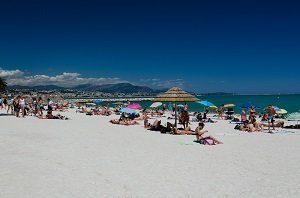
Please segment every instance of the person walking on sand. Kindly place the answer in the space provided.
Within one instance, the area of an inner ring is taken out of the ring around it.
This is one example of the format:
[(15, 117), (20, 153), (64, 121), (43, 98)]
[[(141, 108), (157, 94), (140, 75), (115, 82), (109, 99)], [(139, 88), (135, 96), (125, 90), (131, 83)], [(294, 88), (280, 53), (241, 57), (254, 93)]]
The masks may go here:
[(269, 133), (273, 133), (272, 132), (270, 129), (272, 124), (273, 130), (275, 130), (274, 121), (275, 121), (274, 118), (275, 112), (276, 114), (274, 107), (273, 109), (272, 105), (269, 105), (266, 109), (266, 110), (268, 117), (268, 129)]
[(25, 116), (25, 100), (23, 96), (21, 96), (19, 100), (19, 104), (21, 109), (23, 119)]
[(223, 104), (218, 108), (217, 113), (218, 111), (218, 118), (221, 119), (219, 118), (223, 119), (223, 110), (224, 104)]

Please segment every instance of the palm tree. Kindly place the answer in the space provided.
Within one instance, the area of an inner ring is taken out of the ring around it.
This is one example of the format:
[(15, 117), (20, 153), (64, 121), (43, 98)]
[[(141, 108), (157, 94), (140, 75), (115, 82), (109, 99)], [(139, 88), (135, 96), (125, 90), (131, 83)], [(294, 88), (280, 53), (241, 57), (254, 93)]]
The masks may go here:
[(6, 89), (7, 85), (6, 81), (2, 78), (0, 76), (0, 92), (4, 91)]

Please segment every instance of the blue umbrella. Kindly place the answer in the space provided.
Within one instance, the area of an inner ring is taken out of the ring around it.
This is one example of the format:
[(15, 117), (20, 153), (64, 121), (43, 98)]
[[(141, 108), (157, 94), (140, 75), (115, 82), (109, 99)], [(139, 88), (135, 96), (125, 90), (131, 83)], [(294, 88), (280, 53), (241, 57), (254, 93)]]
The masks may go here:
[(196, 102), (205, 106), (214, 106), (214, 104), (208, 101), (198, 101)]
[(137, 114), (137, 112), (133, 109), (125, 107), (126, 108), (122, 108), (120, 111), (124, 113), (135, 114)]
[(102, 99), (95, 99), (94, 102), (96, 104), (98, 104), (104, 100)]
[(240, 105), (240, 108), (243, 108), (247, 109), (253, 106), (255, 108), (261, 108), (257, 105), (252, 103), (247, 103)]

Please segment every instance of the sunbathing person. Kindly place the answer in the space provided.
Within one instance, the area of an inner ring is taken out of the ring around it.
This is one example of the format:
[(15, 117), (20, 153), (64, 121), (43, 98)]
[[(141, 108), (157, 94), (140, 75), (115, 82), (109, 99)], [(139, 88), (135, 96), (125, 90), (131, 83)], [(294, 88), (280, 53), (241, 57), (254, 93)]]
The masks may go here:
[(252, 123), (248, 124), (248, 132), (253, 132), (257, 131), (258, 132), (263, 130), (263, 129), (262, 125), (258, 123), (254, 117), (252, 116), (250, 120), (252, 121), (250, 122)]
[(66, 120), (70, 119), (66, 117), (59, 114), (55, 115), (52, 114), (52, 111), (48, 111), (47, 113), (48, 114), (44, 116), (42, 115), (37, 117), (40, 119), (56, 119)]
[(119, 119), (113, 119), (109, 121), (113, 124), (128, 125), (135, 125), (140, 124), (135, 120), (130, 120), (122, 117)]
[(216, 144), (223, 144), (223, 143), (212, 136), (205, 136), (203, 135), (209, 131), (203, 128), (205, 127), (204, 123), (200, 122), (199, 123), (199, 124), (195, 131), (196, 135), (196, 142), (200, 143), (201, 144), (215, 145)]
[(192, 130), (190, 126), (189, 126), (184, 129), (178, 129), (175, 127), (173, 131), (174, 133), (172, 134), (177, 135), (196, 135), (195, 131)]
[[(283, 128), (284, 126), (284, 121), (277, 121), (276, 122), (275, 121), (273, 125), (274, 127)], [(269, 127), (269, 123), (260, 123), (261, 126)]]
[(160, 131), (160, 129), (161, 121), (156, 119), (151, 126), (150, 122), (148, 125), (148, 129), (152, 131)]

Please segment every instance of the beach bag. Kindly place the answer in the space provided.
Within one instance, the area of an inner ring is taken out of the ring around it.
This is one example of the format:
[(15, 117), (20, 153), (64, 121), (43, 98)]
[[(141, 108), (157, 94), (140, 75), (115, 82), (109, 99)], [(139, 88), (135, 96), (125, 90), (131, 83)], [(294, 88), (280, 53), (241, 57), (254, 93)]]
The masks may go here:
[(208, 137), (206, 138), (204, 138), (200, 139), (200, 144), (207, 145), (214, 145), (214, 140)]
[(233, 128), (239, 130), (241, 126), (239, 125), (237, 125)]

